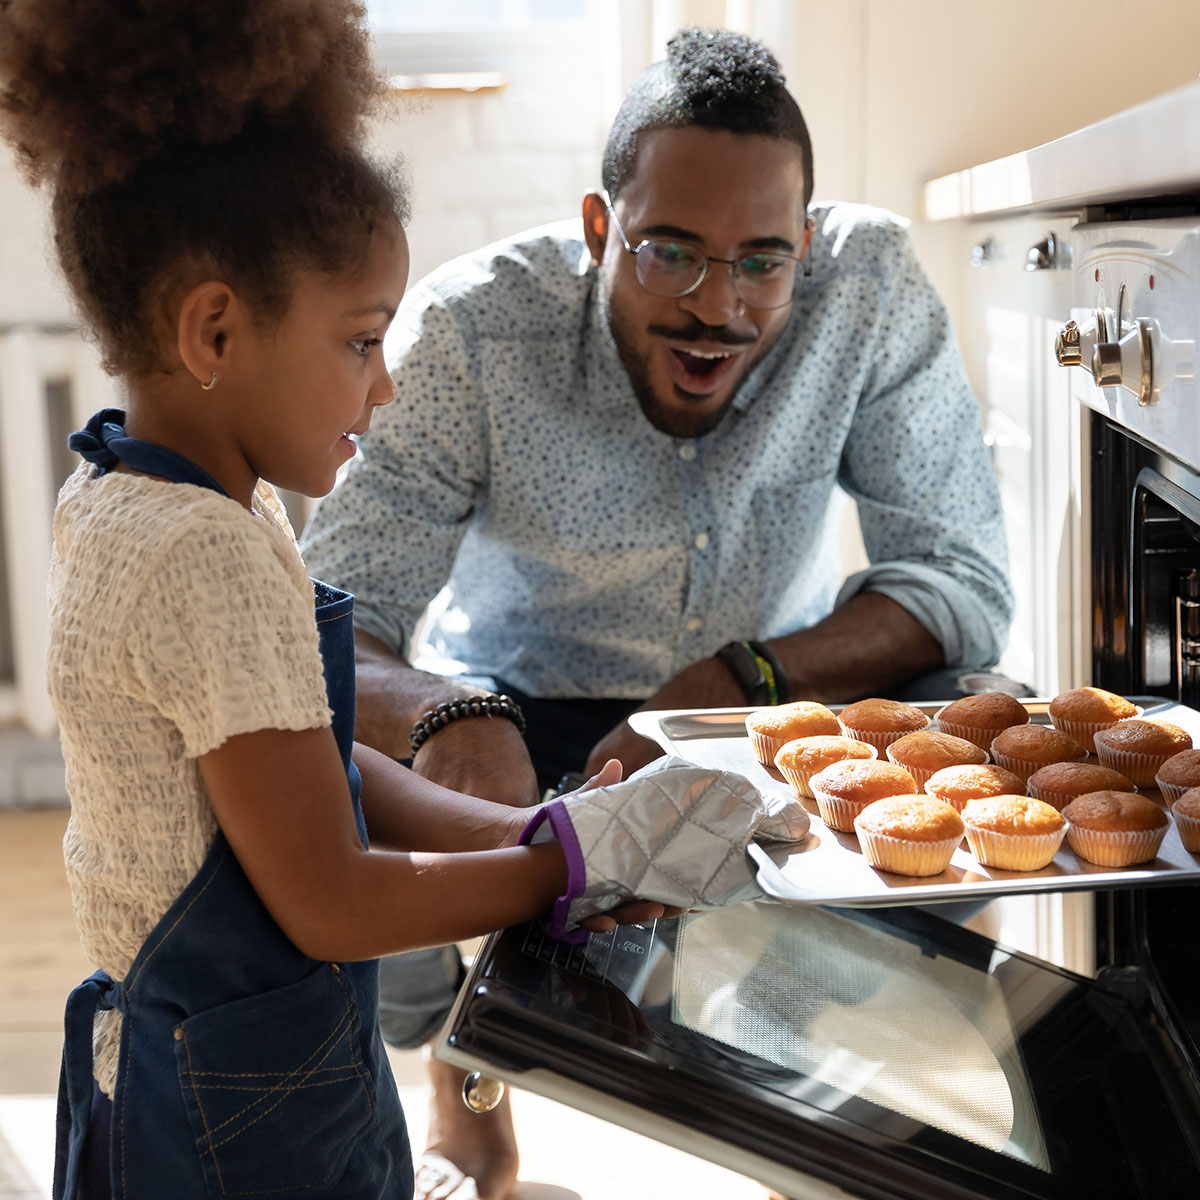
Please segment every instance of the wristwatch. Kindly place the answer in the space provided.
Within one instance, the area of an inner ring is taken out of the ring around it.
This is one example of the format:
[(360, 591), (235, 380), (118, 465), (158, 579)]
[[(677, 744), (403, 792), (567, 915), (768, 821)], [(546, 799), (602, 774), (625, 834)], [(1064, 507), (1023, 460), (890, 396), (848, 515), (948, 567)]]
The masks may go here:
[(758, 706), (769, 704), (771, 690), (758, 658), (748, 642), (733, 641), (726, 644), (717, 651), (715, 656), (724, 662), (741, 688), (748, 704)]

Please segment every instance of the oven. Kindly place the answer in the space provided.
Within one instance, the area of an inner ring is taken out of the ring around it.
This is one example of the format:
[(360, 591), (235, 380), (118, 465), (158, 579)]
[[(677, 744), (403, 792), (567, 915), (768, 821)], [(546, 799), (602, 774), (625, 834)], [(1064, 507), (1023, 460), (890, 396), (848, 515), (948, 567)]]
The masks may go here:
[[(753, 903), (591, 937), (582, 947), (550, 942), (533, 924), (506, 930), (484, 943), (436, 1048), (440, 1057), (611, 1120), (720, 1163), (798, 1200), (808, 1198), (1058, 1200), (1184, 1200), (1200, 1193), (1200, 891), (1195, 871), (1186, 883), (1154, 880), (1072, 893), (1088, 910), (1075, 935), (1087, 944), (1053, 962), (1033, 940), (1020, 948), (937, 905), (855, 907)], [(1057, 689), (1087, 682), (1127, 695), (1200, 736), (1200, 400), (1195, 351), (1200, 335), (1200, 203), (1185, 195), (1134, 204), (1127, 197), (1087, 203), (1076, 192), (1032, 220), (1056, 231), (1051, 255), (1029, 256), (1030, 280), (1043, 279), (1035, 360), (1049, 362), (1044, 401), (1064, 407), (1036, 420), (1026, 446), (1065, 489), (1055, 503), (1081, 507), (1070, 535), (1053, 543), (1071, 562), (1030, 558), (1030, 593), (1057, 581), (1078, 627), (1081, 668), (1040, 632)], [(1022, 444), (1020, 424), (988, 424), (997, 454)], [(1026, 468), (1014, 454), (1007, 467), (1013, 480)]]

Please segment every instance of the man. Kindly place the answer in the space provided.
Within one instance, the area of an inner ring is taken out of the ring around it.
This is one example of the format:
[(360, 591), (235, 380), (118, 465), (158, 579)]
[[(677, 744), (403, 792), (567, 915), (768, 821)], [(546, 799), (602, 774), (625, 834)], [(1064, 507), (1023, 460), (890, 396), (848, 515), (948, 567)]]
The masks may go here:
[[(885, 695), (932, 671), (993, 664), (1005, 640), (1011, 604), (997, 491), (953, 332), (895, 217), (856, 206), (812, 206), (812, 155), (805, 123), (769, 52), (744, 35), (687, 30), (671, 41), (668, 58), (638, 78), (617, 115), (603, 158), (603, 190), (585, 196), (582, 222), (539, 230), (446, 265), (407, 296), (388, 347), (399, 399), (381, 413), (341, 486), (318, 507), (305, 539), (311, 571), (358, 595), (358, 737), (450, 787), (514, 804), (530, 804), (565, 771), (592, 771), (613, 756), (630, 772), (659, 754), (624, 723), (629, 711)], [(504, 1196), (516, 1175), (516, 1146), (507, 1109), (473, 1117), (457, 1098), (462, 1074), (435, 1062), (429, 1169), (462, 1170), (485, 1198)], [(384, 964), (409, 982), (386, 989), (396, 1006), (390, 1040), (414, 1044), (433, 1033), (452, 1000), (460, 968), (451, 952), (433, 951)], [(871, 566), (838, 587), (838, 486), (855, 500)], [(424, 609), (446, 584), (425, 631), (438, 669), (415, 670), (407, 649)], [(465, 698), (504, 692), (490, 719), (476, 719)]]

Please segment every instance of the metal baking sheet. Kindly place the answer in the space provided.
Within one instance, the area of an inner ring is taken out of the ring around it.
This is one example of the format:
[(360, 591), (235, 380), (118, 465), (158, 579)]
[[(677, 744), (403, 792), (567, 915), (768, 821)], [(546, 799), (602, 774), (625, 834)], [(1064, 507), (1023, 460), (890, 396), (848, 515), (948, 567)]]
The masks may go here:
[[(971, 855), (964, 840), (944, 874), (927, 877), (906, 877), (875, 869), (862, 856), (856, 835), (837, 832), (822, 823), (814, 801), (804, 800), (813, 822), (806, 840), (793, 844), (751, 844), (750, 852), (758, 867), (758, 883), (767, 895), (787, 903), (866, 907), (949, 901), (1063, 890), (1093, 890), (1200, 882), (1200, 859), (1183, 848), (1173, 821), (1155, 861), (1126, 869), (1105, 868), (1077, 859), (1066, 840), (1050, 866), (1035, 872), (1009, 872), (983, 866)], [(765, 768), (755, 758), (743, 725), (750, 708), (635, 712), (628, 720), (633, 729), (679, 757), (701, 765), (735, 771), (749, 778), (763, 793), (792, 791), (776, 768)], [(1200, 747), (1200, 712), (1178, 704), (1151, 697), (1130, 697), (1143, 707), (1145, 716), (1169, 721), (1185, 728)], [(1047, 699), (1022, 699), (1034, 723), (1049, 724)], [(913, 705), (931, 717), (945, 702)], [(1166, 807), (1158, 789), (1142, 789), (1142, 793)]]

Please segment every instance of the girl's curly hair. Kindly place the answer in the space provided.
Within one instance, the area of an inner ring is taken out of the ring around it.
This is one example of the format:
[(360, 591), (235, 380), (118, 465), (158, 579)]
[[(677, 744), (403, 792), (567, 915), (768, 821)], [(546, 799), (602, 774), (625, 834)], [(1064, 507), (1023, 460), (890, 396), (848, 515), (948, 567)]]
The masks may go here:
[(0, 126), (27, 180), (52, 187), (54, 236), (60, 264), (84, 315), (97, 332), (109, 369), (136, 376), (162, 367), (161, 338), (153, 333), (159, 303), (196, 272), (219, 272), (244, 293), (265, 322), (280, 319), (289, 304), (291, 271), (302, 266), (341, 276), (362, 267), (375, 231), (392, 230), (407, 219), (407, 193), (399, 167), (372, 164), (362, 152), (366, 118), (382, 90), (369, 50), (363, 7), (352, 0), (65, 0), (0, 0)]

